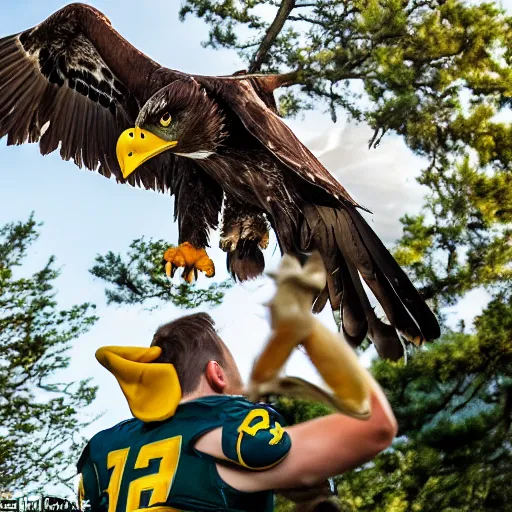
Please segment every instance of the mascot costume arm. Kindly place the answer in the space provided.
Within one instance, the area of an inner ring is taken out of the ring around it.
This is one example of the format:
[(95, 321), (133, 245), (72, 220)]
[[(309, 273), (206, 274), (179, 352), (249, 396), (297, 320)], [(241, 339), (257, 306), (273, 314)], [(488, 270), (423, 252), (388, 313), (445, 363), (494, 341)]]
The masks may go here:
[[(360, 364), (354, 351), (340, 338), (339, 334), (331, 331), (316, 318), (311, 311), (312, 302), (325, 285), (326, 277), (325, 268), (320, 254), (315, 251), (303, 268), (295, 258), (285, 255), (282, 260), (278, 273), (269, 275), (276, 281), (277, 289), (276, 293), (270, 304), (272, 334), (266, 346), (254, 364), (248, 391), (249, 399), (257, 399), (266, 395), (283, 394), (323, 401), (341, 413), (364, 420), (370, 416), (370, 388), (375, 388), (370, 375)], [(329, 394), (301, 379), (295, 378), (278, 378), (280, 371), (297, 345), (302, 345), (325, 382), (334, 393)]]
[[(319, 254), (315, 252), (303, 267), (293, 257), (285, 256), (276, 274), (270, 274), (277, 284), (277, 291), (269, 306), (271, 312), (272, 334), (266, 346), (254, 365), (247, 394), (250, 400), (256, 401), (278, 395), (323, 402), (337, 412), (359, 419), (367, 419), (370, 415), (371, 394), (380, 397), (379, 401), (387, 407), (386, 414), (393, 419), (393, 415), (381, 390), (369, 373), (359, 364), (356, 354), (340, 336), (326, 328), (311, 312), (311, 304), (324, 285), (326, 277), (323, 263)], [(295, 512), (340, 511), (330, 481), (326, 480), (317, 485), (303, 488), (281, 490), (277, 492), (295, 503)], [(279, 377), (279, 373), (294, 349), (297, 345), (302, 345), (325, 382), (331, 389), (330, 393), (302, 379), (295, 377)]]

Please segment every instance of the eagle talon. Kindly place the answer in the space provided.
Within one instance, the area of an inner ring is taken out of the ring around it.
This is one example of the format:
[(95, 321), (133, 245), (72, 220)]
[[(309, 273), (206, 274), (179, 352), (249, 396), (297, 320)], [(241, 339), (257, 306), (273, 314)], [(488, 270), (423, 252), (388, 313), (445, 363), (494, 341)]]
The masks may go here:
[(207, 254), (204, 248), (197, 248), (188, 242), (184, 242), (177, 247), (173, 247), (166, 250), (163, 257), (165, 264), (165, 272), (168, 277), (173, 277), (177, 268), (182, 267), (183, 269), (182, 277), (186, 282), (191, 283), (198, 279), (198, 271), (204, 272), (207, 277), (212, 277), (216, 274), (214, 264)]
[(225, 252), (232, 252), (235, 250), (240, 239), (240, 234), (232, 232), (228, 235), (221, 237), (219, 244), (219, 247)]
[(168, 278), (172, 278), (174, 275), (176, 268), (172, 263), (168, 261), (168, 262), (165, 263), (165, 271)]
[(258, 245), (261, 249), (265, 250), (268, 246), (269, 242), (269, 231), (267, 231), (263, 236), (258, 243)]

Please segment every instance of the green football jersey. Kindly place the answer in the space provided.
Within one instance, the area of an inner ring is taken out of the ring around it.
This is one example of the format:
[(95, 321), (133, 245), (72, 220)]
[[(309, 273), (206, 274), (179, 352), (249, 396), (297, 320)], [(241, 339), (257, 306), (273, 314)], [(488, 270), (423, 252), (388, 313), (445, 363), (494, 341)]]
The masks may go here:
[(282, 429), (282, 418), (271, 408), (263, 404), (255, 404), (242, 397), (224, 396), (209, 396), (181, 404), (172, 418), (162, 422), (145, 423), (137, 419), (130, 419), (97, 434), (90, 440), (78, 463), (78, 471), (82, 476), (82, 495), (93, 512), (128, 512), (145, 510), (155, 512), (171, 511), (202, 512), (210, 511), (263, 512), (273, 511), (273, 495), (271, 491), (247, 493), (234, 489), (220, 478), (214, 458), (195, 449), (194, 445), (201, 435), (218, 427), (223, 427), (222, 447), (225, 455), (235, 463), (250, 469), (264, 469), (276, 464), (285, 457), (290, 448), (290, 438)]

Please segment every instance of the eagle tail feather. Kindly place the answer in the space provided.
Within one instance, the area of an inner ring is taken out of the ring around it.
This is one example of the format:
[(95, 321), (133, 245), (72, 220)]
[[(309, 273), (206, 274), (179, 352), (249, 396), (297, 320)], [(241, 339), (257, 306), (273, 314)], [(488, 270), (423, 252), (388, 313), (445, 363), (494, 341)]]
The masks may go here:
[(261, 275), (264, 271), (265, 267), (265, 262), (263, 254), (258, 244), (258, 241), (246, 239), (238, 243), (236, 247), (233, 251), (227, 253), (227, 268), (234, 280), (242, 282), (254, 279)]

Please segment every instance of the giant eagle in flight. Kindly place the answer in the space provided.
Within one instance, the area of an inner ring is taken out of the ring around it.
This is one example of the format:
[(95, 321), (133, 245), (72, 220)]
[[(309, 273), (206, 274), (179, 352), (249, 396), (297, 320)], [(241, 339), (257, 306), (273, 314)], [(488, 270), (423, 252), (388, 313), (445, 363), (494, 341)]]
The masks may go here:
[[(243, 280), (255, 277), (264, 271), (263, 249), (268, 243), (268, 229), (273, 228), (282, 252), (296, 255), (318, 249), (328, 272), (328, 285), (315, 301), (314, 309), (319, 312), (329, 300), (334, 313), (339, 315), (344, 336), (355, 347), (368, 335), (382, 356), (397, 359), (404, 352), (398, 335), (417, 344), (440, 337), (440, 329), (436, 318), (408, 278), (358, 211), (359, 206), (277, 115), (273, 91), (284, 83), (283, 75), (237, 75), (225, 77), (191, 75), (163, 67), (144, 55), (118, 34), (104, 15), (88, 5), (69, 4), (32, 29), (0, 39), (0, 138), (7, 135), (7, 145), (37, 142), (43, 155), (59, 149), (62, 158), (122, 182), (175, 195), (175, 214), (179, 227), (179, 246), (165, 253), (168, 270), (184, 266), (184, 276), (189, 280), (201, 270), (211, 277), (215, 267), (206, 252), (210, 229), (217, 229), (222, 208), (221, 246), (227, 253), (227, 266), (234, 277)], [(383, 308), (390, 325), (377, 318), (362, 285), (363, 279)]]

